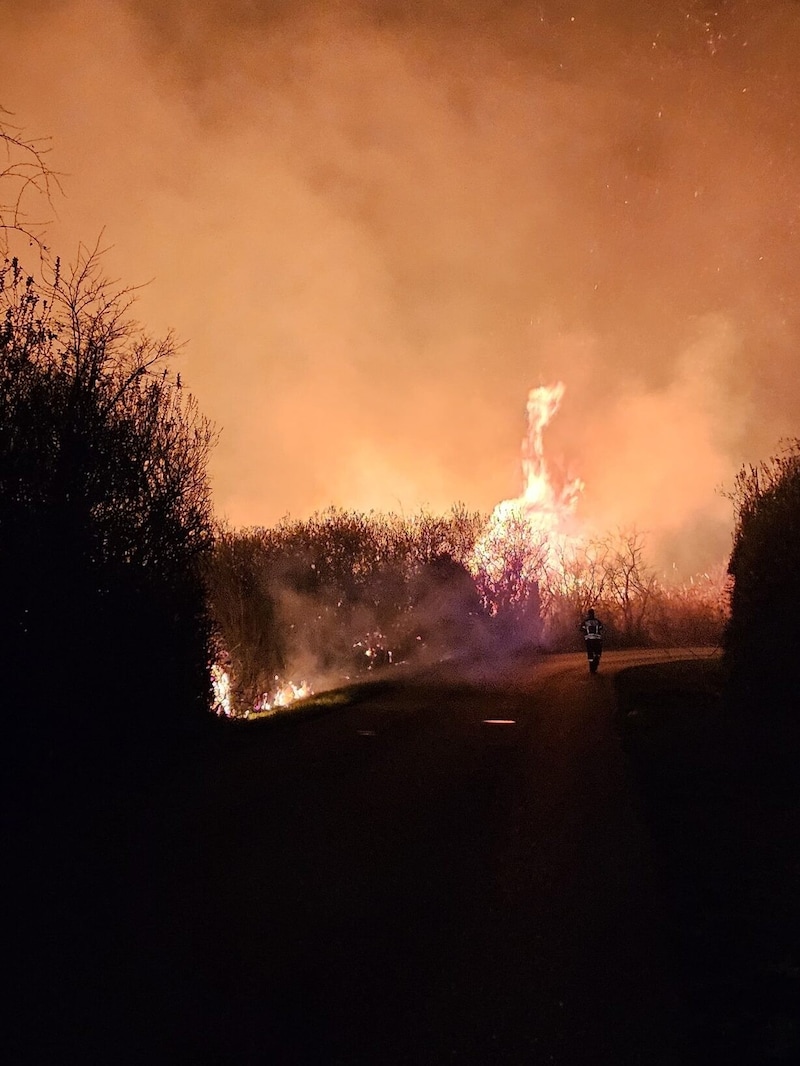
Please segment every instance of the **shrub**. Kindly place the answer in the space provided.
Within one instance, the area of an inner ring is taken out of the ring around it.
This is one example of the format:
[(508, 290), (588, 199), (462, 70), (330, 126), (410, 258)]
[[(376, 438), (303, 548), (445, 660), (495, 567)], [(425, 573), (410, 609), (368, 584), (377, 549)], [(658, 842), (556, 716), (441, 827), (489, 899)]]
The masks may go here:
[(152, 339), (129, 319), (131, 297), (103, 279), (96, 254), (85, 252), (65, 279), (56, 263), (49, 281), (36, 281), (12, 258), (0, 270), (0, 581), (5, 601), (0, 634), (7, 664), (7, 692), (19, 730), (33, 743), (84, 751), (94, 745), (124, 748), (132, 742), (156, 742), (191, 722), (199, 705), (207, 703), (208, 622), (199, 560), (210, 545), (211, 515), (206, 466), (214, 433), (168, 365), (175, 350), (174, 338)]
[(791, 643), (800, 596), (800, 440), (787, 444), (783, 453), (756, 467), (744, 467), (738, 475), (732, 497), (736, 510), (736, 527), (729, 571), (733, 578), (730, 621), (726, 631), (725, 650), (734, 695), (743, 703), (789, 709), (797, 704), (800, 693), (795, 655)]

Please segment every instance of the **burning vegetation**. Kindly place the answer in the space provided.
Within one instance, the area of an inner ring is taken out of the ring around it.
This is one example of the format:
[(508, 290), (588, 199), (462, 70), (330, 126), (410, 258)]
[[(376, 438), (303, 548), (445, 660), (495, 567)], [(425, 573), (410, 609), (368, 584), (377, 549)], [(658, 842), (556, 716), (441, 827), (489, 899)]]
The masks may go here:
[(523, 492), (515, 499), (501, 502), (489, 517), (457, 505), (445, 516), (421, 512), (411, 517), (330, 509), (305, 521), (284, 521), (276, 527), (220, 532), (209, 571), (212, 610), (216, 621), (220, 653), (214, 676), (215, 711), (232, 717), (273, 714), (297, 698), (392, 665), (504, 655), (527, 649), (574, 649), (578, 620), (590, 604), (602, 612), (611, 641), (619, 645), (717, 643), (728, 612), (725, 567), (683, 583), (670, 582), (648, 562), (646, 536), (636, 529), (599, 533), (581, 527), (576, 514), (584, 484), (576, 477), (557, 482), (546, 462), (543, 436), (565, 393), (562, 383), (530, 390), (527, 407), (527, 433), (522, 443)]

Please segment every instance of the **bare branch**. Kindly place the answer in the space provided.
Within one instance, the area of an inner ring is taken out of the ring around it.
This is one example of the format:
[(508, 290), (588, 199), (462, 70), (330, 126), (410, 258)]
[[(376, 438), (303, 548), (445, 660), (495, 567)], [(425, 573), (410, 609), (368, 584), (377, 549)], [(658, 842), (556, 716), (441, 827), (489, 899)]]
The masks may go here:
[(42, 237), (50, 219), (37, 220), (29, 214), (28, 205), (31, 200), (43, 198), (52, 212), (54, 193), (63, 191), (60, 182), (61, 175), (51, 168), (45, 158), (51, 152), (50, 138), (28, 138), (24, 129), (9, 122), (10, 112), (0, 106), (0, 153), (5, 159), (5, 165), (0, 164), (0, 253), (8, 255), (10, 237), (14, 232), (39, 249), (42, 254), (47, 251)]

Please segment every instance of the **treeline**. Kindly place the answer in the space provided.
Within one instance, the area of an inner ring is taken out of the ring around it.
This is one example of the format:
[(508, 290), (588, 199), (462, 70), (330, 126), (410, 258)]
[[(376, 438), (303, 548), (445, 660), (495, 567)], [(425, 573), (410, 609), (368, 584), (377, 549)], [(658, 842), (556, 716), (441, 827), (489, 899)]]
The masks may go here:
[(284, 521), (274, 528), (219, 532), (209, 561), (207, 576), (219, 660), (232, 681), (232, 707), (241, 712), (288, 680), (326, 679), (333, 684), (389, 664), (505, 654), (521, 649), (576, 649), (578, 621), (588, 606), (595, 606), (604, 616), (610, 641), (619, 646), (642, 644), (706, 644), (720, 641), (727, 608), (724, 572), (704, 576), (679, 588), (667, 586), (645, 560), (645, 537), (634, 531), (558, 548), (535, 534), (522, 515), (495, 530), (485, 516), (456, 505), (446, 516), (421, 512), (411, 517), (330, 509), (305, 521)]
[(789, 441), (782, 452), (761, 464), (741, 469), (731, 496), (735, 509), (735, 535), (729, 569), (733, 579), (730, 620), (725, 637), (725, 650), (730, 679), (731, 698), (737, 705), (769, 720), (784, 711), (794, 718), (800, 703), (800, 676), (797, 665), (796, 621), (800, 602), (800, 440)]
[(236, 705), (244, 708), (291, 674), (298, 681), (306, 673), (338, 679), (419, 654), (422, 649), (444, 653), (465, 640), (478, 641), (484, 614), (476, 587), (465, 565), (480, 529), (481, 517), (460, 507), (443, 516), (421, 514), (407, 520), (393, 515), (365, 514), (332, 509), (303, 522), (286, 520), (274, 528), (219, 532), (207, 571), (210, 601), (217, 628), (218, 652), (233, 681)]

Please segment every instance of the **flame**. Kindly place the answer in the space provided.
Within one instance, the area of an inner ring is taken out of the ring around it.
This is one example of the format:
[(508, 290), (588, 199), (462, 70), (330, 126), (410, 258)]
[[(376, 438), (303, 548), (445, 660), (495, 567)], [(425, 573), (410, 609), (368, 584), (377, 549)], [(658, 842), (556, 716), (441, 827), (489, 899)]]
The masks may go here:
[(271, 693), (263, 693), (254, 701), (252, 713), (248, 717), (261, 717), (273, 714), (279, 710), (285, 708), (297, 700), (307, 697), (313, 693), (312, 686), (305, 681), (297, 683), (290, 681), (284, 682), (276, 675), (274, 679), (276, 684)]
[(543, 437), (544, 430), (559, 409), (565, 390), (563, 383), (558, 382), (553, 385), (531, 388), (527, 403), (527, 433), (522, 442), (523, 493), (515, 499), (502, 501), (494, 509), (485, 529), (474, 550), (471, 569), (481, 569), (493, 577), (499, 576), (505, 564), (509, 543), (520, 534), (531, 546), (540, 548), (540, 563), (553, 565), (555, 548), (576, 539), (572, 533), (572, 519), (585, 484), (578, 478), (565, 481), (559, 490), (555, 488), (544, 454)]
[(231, 699), (231, 683), (229, 674), (219, 663), (213, 663), (211, 667), (212, 699), (212, 711), (217, 714), (231, 717), (233, 713)]
[(567, 520), (574, 512), (585, 484), (578, 478), (565, 482), (558, 494), (554, 489), (544, 455), (543, 432), (558, 410), (565, 391), (563, 383), (559, 382), (552, 386), (541, 386), (530, 390), (527, 405), (528, 432), (522, 443), (522, 462), (524, 482), (524, 494), (519, 500), (510, 502), (520, 504), (548, 532), (563, 532)]
[[(538, 581), (544, 571), (563, 572), (562, 549), (582, 543), (574, 533), (572, 520), (585, 484), (578, 478), (567, 480), (557, 489), (551, 476), (544, 453), (543, 438), (544, 430), (558, 411), (565, 391), (563, 383), (557, 381), (554, 385), (531, 388), (527, 402), (527, 432), (522, 442), (523, 492), (519, 497), (499, 503), (494, 509), (468, 561), (472, 574), (485, 574), (493, 581), (499, 581), (510, 568), (521, 582)], [(276, 674), (272, 691), (260, 694), (243, 716), (249, 718), (269, 716), (314, 692), (307, 682), (282, 681)], [(392, 665), (394, 657), (384, 634), (375, 630), (354, 643), (352, 649), (366, 657), (369, 671), (380, 664)], [(230, 717), (239, 714), (234, 705), (231, 680), (225, 668), (215, 663), (211, 669), (213, 692), (212, 710)]]
[(284, 682), (276, 675), (273, 691), (263, 693), (254, 700), (252, 710), (238, 711), (234, 705), (231, 679), (227, 670), (220, 663), (213, 663), (210, 670), (212, 689), (211, 709), (217, 716), (255, 718), (270, 715), (298, 700), (313, 694), (313, 688), (306, 680), (298, 683), (290, 681)]

